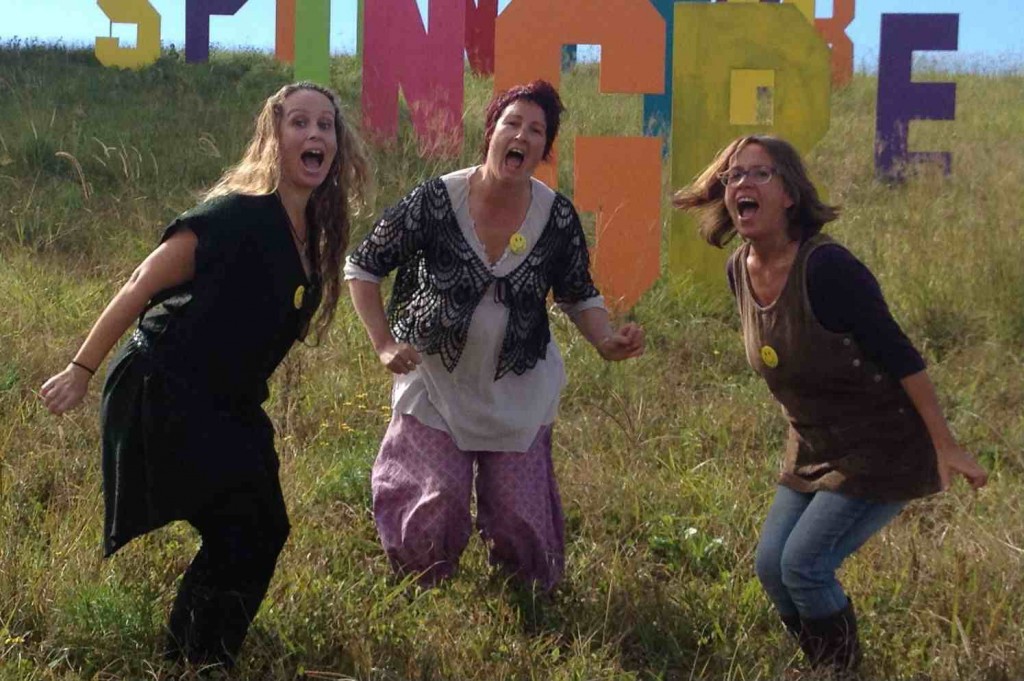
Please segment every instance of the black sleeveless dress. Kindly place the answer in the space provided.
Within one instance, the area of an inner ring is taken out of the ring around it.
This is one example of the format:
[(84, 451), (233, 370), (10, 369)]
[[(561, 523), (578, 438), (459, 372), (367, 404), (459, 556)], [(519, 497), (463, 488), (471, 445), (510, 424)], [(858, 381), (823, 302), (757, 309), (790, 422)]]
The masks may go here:
[(321, 298), (319, 281), (307, 279), (291, 235), (288, 217), (276, 194), (255, 196), (233, 194), (211, 200), (180, 216), (165, 229), (161, 242), (183, 228), (191, 229), (198, 237), (194, 280), (156, 295), (140, 318), (139, 325), (111, 363), (102, 394), (102, 448), (105, 506), (104, 551), (107, 557), (134, 538), (176, 519), (194, 518), (226, 492), (238, 487), (264, 488), (267, 483), (279, 494), (273, 426), (261, 406), (268, 396), (267, 381), (297, 339), (303, 338)]

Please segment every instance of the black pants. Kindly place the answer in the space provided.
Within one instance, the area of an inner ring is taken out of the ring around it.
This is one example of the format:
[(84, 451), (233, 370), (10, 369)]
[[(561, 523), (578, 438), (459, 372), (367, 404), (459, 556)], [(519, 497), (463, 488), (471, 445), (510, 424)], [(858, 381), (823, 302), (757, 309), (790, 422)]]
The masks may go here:
[(276, 565), (277, 558), (289, 535), (289, 524), (277, 474), (270, 474), (260, 482), (230, 492), (189, 521), (202, 535), (201, 547), (185, 574), (170, 615), (167, 657), (173, 660), (184, 660), (194, 665), (220, 664), (229, 667), (233, 666), (241, 645), (265, 595)]

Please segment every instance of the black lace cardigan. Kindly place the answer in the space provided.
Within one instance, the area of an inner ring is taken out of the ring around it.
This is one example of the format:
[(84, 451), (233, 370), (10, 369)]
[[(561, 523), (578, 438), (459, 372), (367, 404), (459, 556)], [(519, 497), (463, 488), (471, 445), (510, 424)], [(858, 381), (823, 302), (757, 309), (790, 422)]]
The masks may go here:
[(520, 376), (544, 357), (551, 337), (545, 300), (550, 289), (556, 302), (571, 304), (599, 295), (590, 275), (587, 245), (579, 218), (570, 200), (557, 193), (546, 226), (524, 261), (506, 276), (496, 278), (466, 240), (460, 228), (444, 182), (439, 177), (422, 184), (387, 211), (349, 258), (352, 263), (375, 276), (384, 277), (397, 267), (398, 271), (386, 313), (395, 339), (412, 345), (422, 352), (439, 355), (449, 373), (456, 367), (464, 347), (473, 312), (493, 281), (495, 300), (510, 310), (496, 371), (495, 381), (510, 371)]

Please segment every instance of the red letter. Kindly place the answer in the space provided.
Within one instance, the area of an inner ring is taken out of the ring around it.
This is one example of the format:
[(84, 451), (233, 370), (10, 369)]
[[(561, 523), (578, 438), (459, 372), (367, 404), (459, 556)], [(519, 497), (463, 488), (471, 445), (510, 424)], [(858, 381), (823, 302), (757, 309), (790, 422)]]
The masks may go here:
[(453, 153), (461, 146), (462, 136), (461, 122), (464, 90), (463, 62), (465, 19), (465, 0), (429, 0), (429, 30), (425, 30), (415, 0), (378, 0), (365, 3), (362, 105), (365, 125), (370, 132), (379, 138), (393, 138), (398, 132), (398, 96), (400, 87), (411, 110), (413, 125), (425, 153)]
[(465, 46), (468, 59), (472, 71), (478, 75), (494, 75), (495, 28), (495, 24), (497, 13), (497, 0), (478, 0), (478, 4), (471, 0), (466, 0), (466, 15)]

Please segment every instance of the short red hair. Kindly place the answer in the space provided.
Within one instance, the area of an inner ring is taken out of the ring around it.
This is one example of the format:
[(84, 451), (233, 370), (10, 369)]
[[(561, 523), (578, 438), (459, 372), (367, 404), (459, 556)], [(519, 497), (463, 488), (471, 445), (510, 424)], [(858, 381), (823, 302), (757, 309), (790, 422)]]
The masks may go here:
[(488, 104), (485, 113), (485, 133), (483, 145), (483, 157), (486, 161), (489, 146), (498, 121), (506, 108), (517, 100), (525, 99), (539, 106), (544, 112), (546, 127), (546, 141), (542, 159), (547, 160), (559, 129), (561, 115), (565, 108), (555, 87), (545, 80), (535, 80), (524, 85), (517, 85), (495, 95)]

